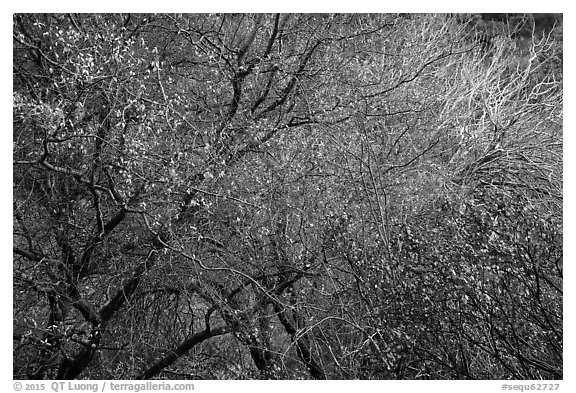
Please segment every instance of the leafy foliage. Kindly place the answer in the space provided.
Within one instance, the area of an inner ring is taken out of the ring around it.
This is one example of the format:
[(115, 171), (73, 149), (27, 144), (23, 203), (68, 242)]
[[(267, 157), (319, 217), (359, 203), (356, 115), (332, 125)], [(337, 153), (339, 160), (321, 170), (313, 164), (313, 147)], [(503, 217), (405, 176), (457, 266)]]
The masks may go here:
[(474, 15), (75, 15), (15, 15), (14, 22), (13, 156), (14, 160), (14, 377), (21, 379), (245, 378), (562, 379), (562, 24), (526, 34), (529, 17), (486, 22)]

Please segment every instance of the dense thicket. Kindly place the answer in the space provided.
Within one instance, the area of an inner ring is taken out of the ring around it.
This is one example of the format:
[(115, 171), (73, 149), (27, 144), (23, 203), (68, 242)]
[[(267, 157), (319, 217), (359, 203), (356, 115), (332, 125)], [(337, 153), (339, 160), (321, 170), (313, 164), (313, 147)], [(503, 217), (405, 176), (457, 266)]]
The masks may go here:
[(540, 30), (529, 16), (492, 21), (473, 15), (106, 15), (14, 15), (13, 77), (14, 379), (246, 378), (517, 379), (562, 379), (562, 21)]

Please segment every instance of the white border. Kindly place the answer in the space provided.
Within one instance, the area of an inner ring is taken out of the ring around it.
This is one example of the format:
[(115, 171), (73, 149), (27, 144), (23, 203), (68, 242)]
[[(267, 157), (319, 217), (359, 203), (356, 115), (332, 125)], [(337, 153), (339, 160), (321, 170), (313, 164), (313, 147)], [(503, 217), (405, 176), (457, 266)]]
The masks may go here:
[[(575, 339), (571, 333), (575, 332), (574, 317), (574, 290), (572, 285), (574, 256), (574, 226), (575, 208), (574, 180), (571, 172), (576, 166), (574, 123), (573, 97), (574, 87), (574, 20), (566, 1), (502, 1), (490, 0), (470, 4), (463, 1), (443, 1), (416, 2), (382, 0), (378, 1), (363, 1), (353, 0), (332, 2), (308, 0), (270, 1), (201, 1), (189, 0), (185, 1), (127, 2), (104, 0), (89, 2), (67, 1), (30, 1), (12, 2), (8, 1), (1, 4), (0, 20), (2, 35), (0, 33), (1, 53), (10, 58), (12, 51), (12, 14), (23, 12), (111, 12), (279, 12), (494, 12), (555, 12), (564, 14), (564, 37), (565, 75), (565, 108), (570, 108), (565, 115), (564, 168), (564, 190), (566, 203), (564, 207), (564, 249), (566, 284), (564, 302), (564, 381), (557, 381), (561, 384), (560, 391), (576, 391), (576, 379), (572, 370), (576, 370), (574, 359)], [(11, 222), (12, 194), (7, 189), (13, 174), (9, 169), (12, 157), (10, 137), (12, 118), (12, 81), (12, 69), (10, 59), (0, 63), (3, 89), (2, 100), (2, 119), (3, 131), (0, 155), (2, 167), (0, 182), (5, 188), (0, 205), (0, 233), (2, 257), (0, 261), (1, 291), (1, 314), (6, 322), (0, 324), (1, 349), (0, 358), (0, 388), (4, 391), (13, 391), (12, 372), (12, 322), (6, 317), (12, 313)], [(314, 390), (357, 390), (380, 391), (457, 392), (492, 392), (501, 391), (502, 381), (328, 381), (324, 382), (304, 381), (196, 381), (196, 391), (216, 390), (237, 391), (269, 391), (272, 387), (275, 391)], [(525, 380), (516, 382), (523, 385), (528, 384)], [(48, 383), (45, 391), (51, 391)]]

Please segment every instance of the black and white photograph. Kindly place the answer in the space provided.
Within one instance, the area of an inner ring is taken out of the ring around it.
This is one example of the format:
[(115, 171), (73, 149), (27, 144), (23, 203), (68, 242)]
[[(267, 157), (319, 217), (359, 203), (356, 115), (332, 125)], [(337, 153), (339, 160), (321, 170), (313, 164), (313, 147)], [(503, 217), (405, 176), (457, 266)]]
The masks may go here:
[[(492, 391), (514, 390), (523, 381), (537, 381), (546, 390), (556, 390), (563, 379), (563, 13), (267, 13), (12, 13), (12, 380), (179, 381), (187, 392), (195, 389), (190, 380), (306, 380), (511, 381)], [(79, 391), (91, 385), (68, 384), (59, 391)]]

